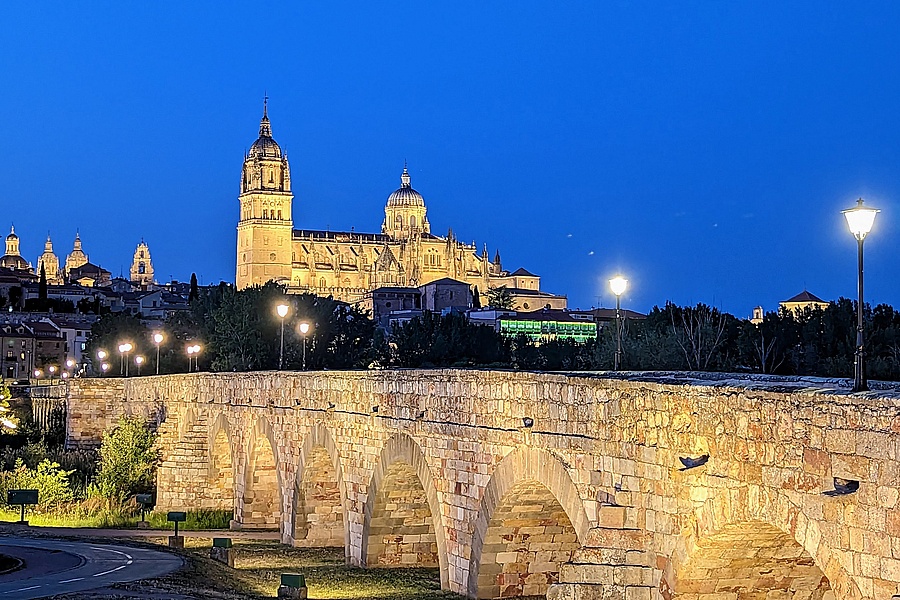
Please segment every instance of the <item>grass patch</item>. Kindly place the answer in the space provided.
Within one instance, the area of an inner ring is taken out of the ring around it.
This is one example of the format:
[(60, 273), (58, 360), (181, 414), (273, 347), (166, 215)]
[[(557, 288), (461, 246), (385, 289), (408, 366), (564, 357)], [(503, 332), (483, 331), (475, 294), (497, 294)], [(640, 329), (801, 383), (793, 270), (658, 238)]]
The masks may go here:
[[(188, 531), (200, 531), (205, 530), (228, 529), (233, 518), (233, 511), (205, 509), (186, 512), (186, 521), (179, 523), (179, 530)], [(151, 512), (147, 519), (152, 529), (163, 529), (174, 530), (174, 523), (167, 521), (167, 513), (157, 512)]]
[[(295, 548), (268, 541), (234, 540), (235, 569), (229, 569), (209, 559), (210, 538), (186, 538), (184, 553), (191, 559), (190, 578), (192, 587), (182, 589), (183, 594), (192, 591), (203, 597), (203, 590), (229, 590), (245, 597), (260, 598), (273, 598), (276, 594), (282, 572), (297, 572), (305, 575), (310, 599), (323, 600), (459, 600), (460, 596), (440, 589), (439, 568), (371, 568), (365, 569), (347, 566), (344, 560), (344, 551), (340, 548)], [(156, 538), (159, 544), (164, 545), (166, 539)]]

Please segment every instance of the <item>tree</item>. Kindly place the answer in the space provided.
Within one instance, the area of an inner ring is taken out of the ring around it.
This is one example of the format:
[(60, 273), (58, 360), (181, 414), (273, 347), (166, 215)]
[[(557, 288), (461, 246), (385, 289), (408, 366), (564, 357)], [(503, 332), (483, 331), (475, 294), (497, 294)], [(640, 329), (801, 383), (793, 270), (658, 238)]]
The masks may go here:
[(197, 299), (199, 295), (199, 290), (197, 278), (196, 273), (192, 273), (190, 281), (190, 289), (188, 299), (188, 303), (192, 303)]
[(38, 298), (42, 301), (46, 301), (48, 297), (48, 291), (46, 274), (45, 267), (43, 260), (41, 263), (39, 284), (38, 293)]
[[(116, 354), (119, 344), (123, 342), (129, 342), (133, 344), (133, 349), (129, 355), (133, 357), (142, 354), (148, 357), (150, 349), (155, 349), (150, 339), (150, 332), (140, 319), (127, 313), (106, 313), (92, 325), (90, 339), (85, 350), (85, 355), (90, 356), (92, 360), (97, 357), (97, 351), (102, 350), (107, 351), (111, 364)], [(95, 372), (100, 372), (99, 365), (95, 365)], [(116, 372), (117, 368), (111, 371)]]
[(689, 369), (706, 371), (715, 366), (723, 367), (726, 362), (721, 354), (729, 338), (728, 332), (729, 316), (733, 322), (734, 317), (702, 303), (698, 303), (696, 307), (678, 307), (672, 303), (666, 303), (666, 311), (670, 318), (673, 335), (682, 351)]
[(513, 310), (515, 305), (514, 298), (509, 290), (505, 285), (489, 289), (486, 294), (488, 306), (495, 309), (502, 310)]
[(156, 435), (144, 421), (137, 417), (127, 417), (120, 420), (117, 427), (105, 433), (102, 439), (100, 451), (100, 468), (96, 480), (100, 494), (106, 498), (117, 497), (124, 498), (136, 493), (151, 492), (155, 486), (156, 469), (159, 459), (158, 451), (154, 447)]

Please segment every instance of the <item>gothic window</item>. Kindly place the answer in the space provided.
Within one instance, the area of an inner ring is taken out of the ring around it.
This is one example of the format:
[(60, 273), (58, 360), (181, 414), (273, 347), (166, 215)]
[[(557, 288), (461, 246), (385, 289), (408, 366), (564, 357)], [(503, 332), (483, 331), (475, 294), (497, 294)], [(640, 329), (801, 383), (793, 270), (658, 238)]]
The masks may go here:
[(270, 184), (274, 184), (274, 171), (272, 170), (270, 170), (270, 175), (269, 182)]
[(263, 209), (263, 219), (268, 219), (268, 211), (267, 209)]
[(319, 281), (319, 287), (323, 289), (326, 287), (326, 282), (325, 278), (320, 278)]
[(282, 218), (282, 210), (278, 210), (277, 213), (277, 219), (281, 220)]
[(416, 218), (413, 214), (413, 216), (410, 216), (410, 227), (411, 229), (416, 227)]
[(145, 256), (144, 255), (144, 251), (142, 250), (141, 249), (139, 256), (142, 260)]
[(398, 214), (395, 218), (396, 227), (399, 229), (402, 229), (402, 216)]
[(141, 262), (138, 267), (138, 273), (141, 274), (145, 274), (145, 263)]

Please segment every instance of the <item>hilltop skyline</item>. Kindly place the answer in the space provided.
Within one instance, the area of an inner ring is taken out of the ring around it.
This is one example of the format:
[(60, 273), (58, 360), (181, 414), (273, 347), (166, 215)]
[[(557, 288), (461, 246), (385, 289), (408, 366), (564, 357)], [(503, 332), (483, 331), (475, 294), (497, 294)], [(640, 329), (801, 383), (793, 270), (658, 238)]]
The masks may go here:
[(233, 281), (239, 185), (242, 157), (254, 138), (266, 93), (275, 137), (291, 158), (295, 195), (294, 227), (379, 232), (386, 196), (395, 188), (405, 159), (428, 208), (434, 231), (499, 249), (509, 268), (524, 266), (542, 276), (542, 289), (568, 295), (571, 308), (614, 304), (605, 281), (619, 271), (632, 282), (622, 305), (641, 312), (666, 301), (712, 304), (743, 318), (807, 289), (826, 300), (855, 296), (855, 244), (839, 214), (859, 196), (883, 210), (867, 243), (867, 301), (900, 305), (891, 259), (900, 248), (892, 208), (900, 194), (900, 120), (895, 111), (900, 75), (885, 59), (900, 52), (898, 7), (815, 9), (816, 5), (649, 7), (579, 4), (550, 8), (537, 3), (522, 3), (514, 14), (491, 6), (377, 8), (360, 3), (346, 10), (275, 3), (269, 12), (191, 4), (164, 11), (148, 7), (60, 6), (38, 20), (23, 7), (10, 8), (0, 65), (14, 92), (0, 98), (4, 189), (0, 191), (7, 217), (0, 233), (15, 223), (25, 259), (35, 262), (49, 229), (58, 255), (68, 253), (77, 228), (93, 263), (127, 274), (134, 247), (142, 237), (149, 243), (159, 280)]

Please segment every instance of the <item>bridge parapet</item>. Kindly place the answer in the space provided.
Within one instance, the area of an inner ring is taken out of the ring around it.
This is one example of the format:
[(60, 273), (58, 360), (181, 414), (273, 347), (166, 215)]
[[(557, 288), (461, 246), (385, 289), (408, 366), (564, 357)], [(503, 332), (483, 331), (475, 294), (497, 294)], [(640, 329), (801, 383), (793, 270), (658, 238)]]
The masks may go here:
[[(210, 374), (72, 381), (69, 396), (69, 439), (75, 444), (93, 443), (124, 414), (140, 414), (160, 424), (159, 502), (164, 508), (233, 507), (237, 526), (278, 526), (285, 542), (341, 544), (351, 564), (410, 564), (437, 559), (444, 587), (475, 597), (552, 593), (563, 599), (611, 585), (635, 598), (675, 597), (691, 588), (698, 568), (722, 547), (723, 534), (747, 540), (748, 556), (766, 548), (802, 554), (822, 577), (810, 598), (881, 598), (900, 593), (900, 565), (892, 551), (900, 546), (900, 518), (895, 518), (900, 480), (900, 394), (892, 386), (866, 394), (850, 394), (835, 380), (769, 378), (701, 377), (688, 374), (552, 374), (455, 370)], [(860, 482), (855, 494), (830, 496), (835, 478)], [(816, 576), (798, 572), (780, 581), (811, 581)], [(682, 459), (693, 459), (699, 466), (684, 470)]]

